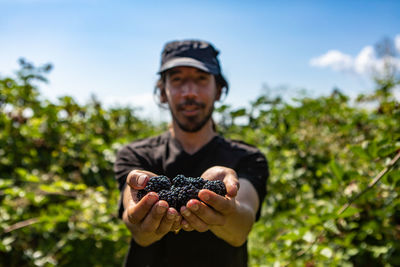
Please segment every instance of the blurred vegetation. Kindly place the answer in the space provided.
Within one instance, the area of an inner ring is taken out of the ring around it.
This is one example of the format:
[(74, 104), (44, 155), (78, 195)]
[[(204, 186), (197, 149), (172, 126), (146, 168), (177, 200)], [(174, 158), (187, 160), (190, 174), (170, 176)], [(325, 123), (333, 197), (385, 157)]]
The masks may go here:
[[(219, 120), (218, 130), (226, 137), (243, 140), (260, 148), (269, 159), (271, 174), (261, 219), (255, 225), (249, 237), (250, 266), (400, 266), (400, 172), (398, 165), (373, 188), (356, 201), (346, 212), (337, 217), (337, 210), (352, 197), (367, 187), (368, 183), (384, 168), (400, 149), (400, 106), (393, 93), (400, 80), (394, 76), (376, 78), (376, 90), (368, 95), (360, 95), (354, 102), (338, 90), (334, 90), (331, 95), (316, 98), (300, 97), (290, 104), (269, 94), (261, 95), (246, 108), (235, 109), (225, 104), (217, 109)], [(60, 97), (56, 103), (41, 98), (38, 87), (40, 81), (46, 81), (46, 75), (51, 69), (51, 65), (36, 67), (21, 59), (21, 67), (14, 77), (0, 78), (0, 266), (120, 266), (129, 243), (129, 232), (116, 216), (119, 193), (113, 175), (112, 167), (117, 149), (129, 142), (161, 133), (167, 127), (139, 118), (136, 109), (131, 107), (105, 108), (94, 98), (85, 105), (79, 105), (70, 96)]]

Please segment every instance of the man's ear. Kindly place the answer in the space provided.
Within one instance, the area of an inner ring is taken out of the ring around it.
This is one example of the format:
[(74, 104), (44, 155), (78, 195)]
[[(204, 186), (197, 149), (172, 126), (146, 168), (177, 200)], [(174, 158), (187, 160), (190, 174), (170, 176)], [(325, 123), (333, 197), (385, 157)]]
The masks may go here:
[(217, 101), (220, 100), (222, 93), (222, 87), (218, 86), (217, 87), (216, 99)]
[(168, 102), (167, 97), (165, 91), (165, 89), (160, 89), (160, 103), (166, 103)]

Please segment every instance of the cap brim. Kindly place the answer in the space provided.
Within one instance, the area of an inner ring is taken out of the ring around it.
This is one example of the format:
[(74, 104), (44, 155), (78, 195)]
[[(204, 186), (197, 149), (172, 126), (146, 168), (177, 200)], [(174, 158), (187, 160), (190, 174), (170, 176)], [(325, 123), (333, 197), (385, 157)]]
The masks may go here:
[(202, 62), (199, 61), (192, 58), (186, 57), (181, 57), (179, 58), (175, 58), (170, 60), (161, 66), (161, 67), (158, 73), (161, 73), (168, 70), (176, 67), (180, 67), (184, 66), (197, 68), (201, 70), (215, 75), (220, 74), (216, 71), (211, 68)]

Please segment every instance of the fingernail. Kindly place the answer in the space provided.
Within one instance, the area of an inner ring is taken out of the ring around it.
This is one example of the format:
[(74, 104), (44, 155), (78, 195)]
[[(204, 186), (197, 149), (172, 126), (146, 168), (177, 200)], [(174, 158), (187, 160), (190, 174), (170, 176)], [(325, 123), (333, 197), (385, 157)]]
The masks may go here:
[(143, 186), (145, 181), (147, 177), (147, 175), (140, 175), (138, 179), (138, 186)]
[(196, 211), (197, 211), (199, 207), (198, 206), (197, 204), (193, 204), (195, 205), (191, 206), (191, 210)]
[(167, 213), (167, 217), (169, 220), (173, 220), (175, 216), (175, 214), (170, 212)]
[(166, 207), (162, 206), (158, 206), (157, 208), (157, 212), (160, 214), (164, 213), (166, 209)]
[(190, 212), (188, 209), (185, 209), (182, 211), (183, 215), (188, 216), (186, 217), (190, 216), (191, 213)]
[(153, 192), (150, 192), (146, 194), (146, 196), (149, 202), (148, 202), (149, 204), (154, 202), (155, 201), (159, 200), (158, 199), (158, 198), (157, 194)]

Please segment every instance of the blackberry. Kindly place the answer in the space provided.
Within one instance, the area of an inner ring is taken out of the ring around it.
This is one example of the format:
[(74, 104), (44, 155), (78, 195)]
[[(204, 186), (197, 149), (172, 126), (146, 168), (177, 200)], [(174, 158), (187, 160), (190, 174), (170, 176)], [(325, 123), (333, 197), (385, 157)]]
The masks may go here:
[(226, 188), (223, 182), (218, 180), (214, 181), (208, 181), (200, 177), (186, 177), (183, 175), (178, 175), (171, 180), (165, 176), (159, 176), (151, 177), (148, 182), (144, 189), (142, 189), (137, 192), (137, 197), (140, 201), (146, 194), (150, 192), (154, 192), (158, 193), (160, 200), (164, 200), (168, 202), (169, 206), (175, 208), (178, 212), (181, 206), (185, 206), (190, 199), (199, 199), (198, 194), (201, 189), (207, 189), (212, 191), (220, 195), (225, 196), (226, 192)]
[(138, 189), (137, 196), (138, 201), (139, 201), (148, 193), (143, 189), (139, 190)]
[(174, 185), (171, 189), (174, 191), (176, 191), (178, 204), (179, 204), (179, 209), (181, 206), (185, 206), (190, 199), (198, 199), (198, 197), (199, 189), (198, 189), (191, 184), (180, 187), (175, 187)]
[(186, 179), (190, 182), (188, 183), (192, 184), (195, 187), (200, 190), (201, 189), (202, 189), (205, 184), (208, 181), (200, 177), (192, 178), (194, 177), (190, 177)]
[(171, 187), (171, 182), (168, 177), (164, 176), (155, 176), (150, 178), (144, 189), (147, 192), (155, 192), (157, 193), (161, 191), (161, 190), (168, 189)]
[(172, 184), (176, 187), (180, 187), (190, 184), (189, 180), (183, 175), (180, 174), (176, 176), (176, 177), (172, 179)]
[(222, 181), (218, 180), (214, 180), (212, 181), (207, 181), (203, 187), (203, 189), (207, 189), (212, 191), (219, 195), (224, 196), (227, 194), (225, 185)]
[(164, 200), (168, 203), (169, 207), (175, 208), (178, 212), (180, 207), (178, 201), (178, 191), (174, 190), (171, 187), (171, 190), (165, 190), (167, 189), (162, 190), (158, 193), (159, 197), (160, 200)]

